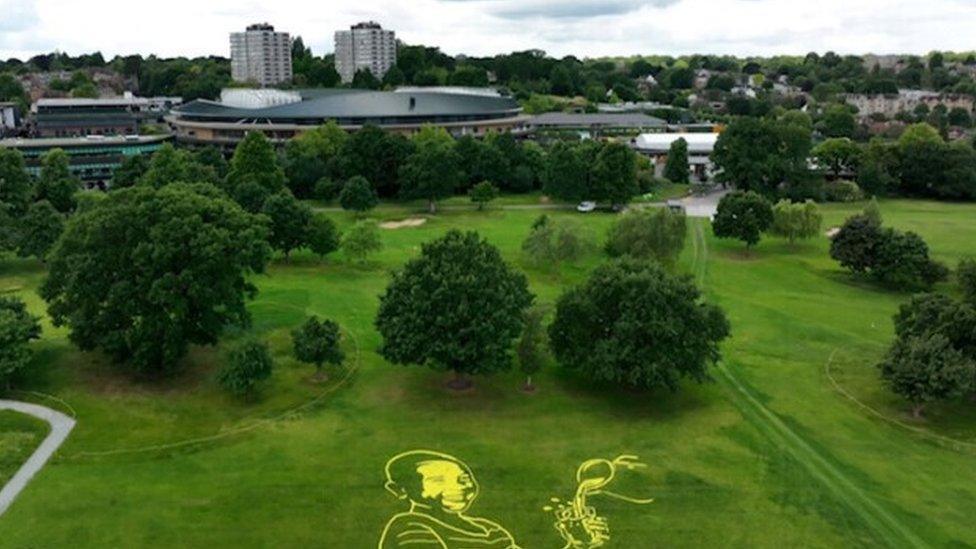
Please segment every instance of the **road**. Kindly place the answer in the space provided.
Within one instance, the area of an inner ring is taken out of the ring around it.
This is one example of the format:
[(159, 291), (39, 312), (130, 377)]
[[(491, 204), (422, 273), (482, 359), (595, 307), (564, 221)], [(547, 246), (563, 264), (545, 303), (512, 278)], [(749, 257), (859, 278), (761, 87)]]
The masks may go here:
[(4, 487), (0, 491), (0, 517), (11, 506), (16, 498), (26, 487), (30, 481), (45, 465), (50, 458), (66, 439), (75, 425), (75, 420), (61, 413), (39, 405), (7, 400), (0, 400), (0, 410), (10, 410), (32, 416), (49, 423), (51, 427), (50, 433)]

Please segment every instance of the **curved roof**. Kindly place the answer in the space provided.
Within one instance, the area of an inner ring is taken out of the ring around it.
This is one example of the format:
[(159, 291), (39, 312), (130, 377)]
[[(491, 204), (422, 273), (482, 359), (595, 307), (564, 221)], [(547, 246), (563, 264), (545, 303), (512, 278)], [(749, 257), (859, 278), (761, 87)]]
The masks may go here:
[(480, 117), (493, 117), (517, 114), (521, 108), (514, 98), (438, 91), (383, 92), (375, 91), (334, 89), (303, 91), (301, 102), (258, 108), (235, 108), (214, 101), (196, 100), (173, 109), (172, 113), (178, 117), (193, 119), (222, 120), (260, 119), (319, 120), (323, 119), (384, 118)]

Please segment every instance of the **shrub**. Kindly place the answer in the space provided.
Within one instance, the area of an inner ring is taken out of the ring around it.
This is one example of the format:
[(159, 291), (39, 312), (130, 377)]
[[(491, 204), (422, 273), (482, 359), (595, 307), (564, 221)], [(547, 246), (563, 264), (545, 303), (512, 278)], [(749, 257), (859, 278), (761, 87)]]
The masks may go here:
[(826, 199), (831, 202), (856, 202), (864, 199), (864, 194), (856, 183), (844, 180), (827, 182), (824, 187)]
[(957, 273), (957, 278), (965, 300), (976, 307), (976, 260), (972, 259), (966, 259), (959, 262)]
[(13, 377), (23, 370), (29, 365), (32, 355), (29, 342), (40, 338), (41, 328), (37, 318), (29, 314), (24, 303), (20, 299), (0, 296), (0, 383), (9, 385)]
[(530, 261), (538, 266), (555, 265), (562, 262), (573, 262), (579, 259), (591, 245), (577, 224), (566, 220), (555, 221), (543, 214), (534, 222), (531, 231), (522, 244), (522, 249)]
[(380, 236), (379, 229), (376, 223), (371, 221), (361, 220), (348, 229), (341, 239), (341, 247), (347, 256), (361, 263), (365, 262), (369, 255), (378, 252), (382, 249), (382, 242)]
[(626, 213), (611, 227), (605, 247), (606, 252), (612, 257), (629, 256), (640, 259), (654, 259), (669, 267), (675, 264), (683, 248), (687, 232), (686, 217), (684, 213), (676, 213), (664, 207), (653, 210), (635, 210)]
[(317, 373), (320, 377), (323, 365), (327, 363), (337, 365), (341, 364), (345, 356), (339, 345), (341, 337), (339, 325), (331, 320), (320, 321), (317, 317), (312, 316), (300, 327), (292, 332), (293, 346), (293, 354), (299, 361), (315, 365)]
[(816, 204), (809, 200), (801, 204), (784, 200), (777, 203), (773, 208), (774, 220), (770, 231), (775, 235), (787, 238), (791, 246), (798, 239), (808, 239), (817, 236), (820, 231), (823, 218)]
[(482, 211), (488, 203), (496, 199), (499, 193), (498, 189), (490, 181), (482, 181), (472, 187), (469, 191), (469, 196), (471, 201), (477, 204), (478, 211)]
[(236, 347), (229, 353), (226, 364), (218, 374), (218, 382), (225, 389), (233, 394), (246, 397), (250, 397), (258, 383), (269, 378), (273, 369), (273, 361), (266, 344), (256, 340), (247, 340)]
[(361, 214), (376, 207), (378, 203), (378, 197), (376, 192), (370, 183), (363, 176), (354, 176), (346, 182), (339, 194), (340, 205), (345, 210), (350, 210)]

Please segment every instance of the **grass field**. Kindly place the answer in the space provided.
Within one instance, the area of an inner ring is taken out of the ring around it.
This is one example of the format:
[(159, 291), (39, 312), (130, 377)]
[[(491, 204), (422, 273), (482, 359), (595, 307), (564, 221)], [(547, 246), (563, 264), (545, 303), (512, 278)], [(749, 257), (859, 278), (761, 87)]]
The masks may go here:
[[(538, 211), (496, 209), (485, 213), (446, 211), (419, 228), (383, 231), (385, 249), (367, 266), (351, 265), (340, 253), (322, 263), (306, 255), (275, 264), (257, 282), (261, 292), (251, 306), (255, 331), (271, 342), (277, 358), (277, 371), (256, 402), (246, 405), (220, 393), (213, 380), (221, 349), (194, 349), (184, 376), (161, 384), (132, 381), (98, 355), (79, 353), (68, 344), (65, 332), (46, 325), (36, 373), (27, 388), (56, 396), (66, 404), (43, 402), (76, 415), (79, 423), (61, 451), (0, 521), (0, 547), (375, 547), (386, 520), (404, 509), (383, 487), (385, 460), (404, 450), (428, 448), (456, 455), (473, 467), (482, 491), (470, 514), (502, 523), (525, 548), (561, 548), (551, 516), (542, 510), (552, 496), (571, 496), (576, 467), (586, 459), (636, 453), (649, 468), (622, 474), (614, 490), (656, 500), (646, 507), (607, 499), (593, 502), (610, 521), (611, 547), (976, 546), (976, 407), (959, 404), (933, 407), (925, 422), (912, 422), (901, 402), (880, 387), (874, 367), (892, 335), (890, 316), (908, 296), (883, 292), (850, 279), (827, 256), (827, 238), (791, 247), (772, 238), (747, 255), (738, 243), (717, 241), (702, 222), (693, 223), (681, 265), (728, 314), (734, 329), (712, 383), (686, 386), (678, 393), (644, 393), (593, 386), (551, 367), (537, 377), (538, 393), (524, 395), (517, 372), (478, 380), (474, 393), (458, 395), (444, 389), (445, 373), (388, 365), (375, 352), (380, 340), (371, 323), (389, 271), (418, 253), (420, 244), (452, 228), (476, 229), (528, 274), (539, 303), (552, 304), (563, 289), (581, 281), (602, 259), (596, 251), (577, 265), (540, 271), (523, 262), (518, 247)], [(939, 259), (952, 263), (976, 250), (976, 206), (894, 201), (881, 204), (887, 224), (922, 233)], [(336, 319), (345, 328), (349, 362), (323, 385), (311, 382), (312, 370), (290, 359), (288, 332), (311, 312)], [(10, 259), (0, 262), (0, 290), (20, 293), (38, 315), (44, 308), (35, 291), (44, 274), (40, 264)], [(582, 218), (598, 239), (614, 217), (598, 213)], [(857, 206), (829, 206), (827, 226), (840, 224)], [(5, 470), (4, 445), (13, 420), (0, 415), (0, 479)], [(383, 218), (410, 214), (402, 207), (381, 211)], [(345, 213), (331, 213), (344, 226), (353, 220)], [(37, 444), (24, 436), (18, 448)]]

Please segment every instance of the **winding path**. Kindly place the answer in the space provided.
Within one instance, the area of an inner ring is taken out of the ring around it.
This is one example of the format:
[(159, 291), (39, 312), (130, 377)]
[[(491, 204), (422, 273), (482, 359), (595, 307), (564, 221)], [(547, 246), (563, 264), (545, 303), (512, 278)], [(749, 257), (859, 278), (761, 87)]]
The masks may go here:
[(10, 410), (29, 415), (42, 420), (50, 424), (52, 430), (35, 451), (10, 480), (0, 491), (0, 516), (2, 516), (35, 475), (41, 470), (50, 458), (66, 439), (75, 425), (75, 420), (61, 413), (39, 405), (7, 400), (0, 400), (0, 410)]

